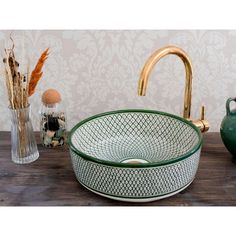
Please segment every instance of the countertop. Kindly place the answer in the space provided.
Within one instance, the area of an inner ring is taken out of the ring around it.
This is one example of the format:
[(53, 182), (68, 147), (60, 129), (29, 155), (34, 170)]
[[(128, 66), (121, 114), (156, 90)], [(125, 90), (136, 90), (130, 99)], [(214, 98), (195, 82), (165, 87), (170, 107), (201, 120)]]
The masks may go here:
[[(236, 165), (231, 162), (231, 156), (222, 143), (219, 133), (208, 133), (204, 134), (204, 141), (198, 170), (194, 181), (188, 188), (174, 196), (161, 200), (148, 203), (129, 203), (112, 200), (99, 196), (89, 191), (78, 183), (73, 172), (68, 148), (50, 149), (44, 147), (38, 144), (40, 155), (39, 159), (31, 164), (23, 165), (14, 164), (11, 160), (11, 155), (10, 132), (0, 132), (0, 205), (5, 206), (106, 206), (199, 206), (231, 206), (236, 205)], [(37, 141), (39, 142), (39, 134), (36, 132)]]

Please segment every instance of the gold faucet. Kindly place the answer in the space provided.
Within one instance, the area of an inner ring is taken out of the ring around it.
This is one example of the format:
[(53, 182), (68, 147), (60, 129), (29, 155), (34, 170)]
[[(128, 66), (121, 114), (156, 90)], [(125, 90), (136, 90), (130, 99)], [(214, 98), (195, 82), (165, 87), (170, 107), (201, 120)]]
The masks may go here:
[(203, 107), (202, 105), (201, 112), (201, 118), (197, 120), (191, 120), (191, 102), (192, 94), (191, 96), (192, 84), (192, 67), (190, 59), (184, 50), (175, 46), (167, 46), (158, 50), (151, 55), (145, 64), (141, 72), (138, 88), (138, 95), (141, 96), (145, 96), (146, 94), (147, 85), (149, 77), (150, 74), (155, 64), (163, 57), (169, 54), (174, 54), (180, 57), (182, 60), (184, 64), (186, 72), (186, 79), (185, 86), (184, 101), (183, 118), (184, 118), (190, 121), (195, 125), (202, 131), (200, 132), (205, 132), (210, 129), (209, 128), (209, 123), (208, 121), (204, 119), (205, 111), (204, 105)]

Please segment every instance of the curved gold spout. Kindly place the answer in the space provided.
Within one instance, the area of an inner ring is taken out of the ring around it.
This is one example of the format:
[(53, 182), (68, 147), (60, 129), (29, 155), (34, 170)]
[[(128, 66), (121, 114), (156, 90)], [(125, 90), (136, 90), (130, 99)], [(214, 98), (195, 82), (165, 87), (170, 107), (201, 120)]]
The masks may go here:
[(185, 89), (184, 102), (183, 117), (186, 119), (190, 119), (191, 105), (191, 98), (192, 78), (192, 67), (191, 62), (187, 54), (181, 49), (177, 47), (173, 46), (168, 46), (158, 50), (153, 54), (151, 55), (145, 64), (141, 73), (139, 82), (138, 93), (141, 96), (145, 96), (146, 94), (147, 85), (149, 77), (150, 74), (155, 64), (163, 57), (169, 54), (174, 54), (180, 57), (182, 60), (184, 64), (186, 72), (186, 78)]
[[(190, 59), (184, 50), (175, 46), (167, 46), (158, 50), (151, 55), (145, 64), (141, 72), (138, 89), (138, 95), (143, 96), (147, 95), (146, 94), (147, 85), (150, 73), (157, 62), (163, 57), (169, 54), (174, 54), (180, 57), (184, 63), (186, 74), (185, 90), (184, 95), (184, 100), (183, 117), (188, 120), (191, 120), (190, 116), (191, 114), (191, 100), (192, 94), (191, 96), (192, 88), (192, 67)], [(209, 125), (207, 121), (203, 119), (201, 120), (193, 121), (194, 124), (200, 128), (203, 133), (209, 129)], [(203, 114), (204, 112), (204, 108), (202, 108)]]

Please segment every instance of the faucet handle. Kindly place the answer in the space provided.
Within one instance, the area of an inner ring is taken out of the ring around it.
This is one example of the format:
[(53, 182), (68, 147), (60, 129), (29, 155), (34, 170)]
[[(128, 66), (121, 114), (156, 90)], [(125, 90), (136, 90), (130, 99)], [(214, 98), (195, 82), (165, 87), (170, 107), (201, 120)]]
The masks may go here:
[(206, 119), (205, 121), (205, 106), (202, 106), (201, 108), (200, 115), (200, 119), (193, 121), (192, 121), (194, 125), (198, 127), (201, 131), (203, 134), (203, 132), (207, 132), (209, 129), (209, 123)]
[(201, 109), (201, 117), (200, 121), (202, 122), (202, 126), (201, 131), (203, 132), (207, 132), (208, 131), (210, 127), (209, 128), (209, 123), (206, 119), (205, 121), (205, 106), (202, 106)]
[(205, 106), (202, 106), (201, 109), (201, 120), (204, 120), (205, 114)]

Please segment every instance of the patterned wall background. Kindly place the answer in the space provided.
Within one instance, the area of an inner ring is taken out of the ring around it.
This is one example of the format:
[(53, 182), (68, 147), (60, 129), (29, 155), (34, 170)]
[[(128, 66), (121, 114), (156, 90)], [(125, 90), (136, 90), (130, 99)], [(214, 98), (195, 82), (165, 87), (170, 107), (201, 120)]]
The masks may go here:
[[(199, 118), (199, 111), (202, 104), (206, 106), (206, 117), (210, 122), (211, 127), (210, 131), (219, 131), (220, 123), (225, 114), (225, 102), (228, 97), (236, 95), (236, 31), (201, 31), (163, 30), (148, 31), (144, 30), (114, 31), (93, 30), (53, 31), (25, 31), (13, 31), (16, 55), (20, 58), (25, 58), (23, 53), (28, 56), (33, 67), (41, 53), (46, 47), (50, 47), (50, 55), (44, 68), (44, 75), (37, 88), (36, 93), (29, 99), (32, 106), (32, 119), (35, 130), (39, 130), (39, 113), (41, 101), (40, 96), (46, 88), (56, 88), (61, 94), (67, 109), (68, 124), (70, 128), (82, 119), (100, 112), (126, 108), (142, 108), (159, 110), (181, 115), (183, 106), (183, 96), (185, 77), (184, 67), (182, 61), (174, 55), (170, 55), (162, 59), (157, 65), (152, 73), (149, 83), (146, 97), (137, 97), (137, 88), (140, 71), (149, 56), (156, 50), (169, 44), (173, 44), (183, 48), (189, 55), (192, 60), (193, 68), (192, 118)], [(0, 63), (1, 67), (0, 90), (0, 130), (9, 130), (10, 126), (6, 95), (4, 76), (2, 71), (4, 63)], [(9, 45), (9, 39), (10, 31), (0, 31), (0, 38), (1, 56), (4, 57), (4, 47)]]

